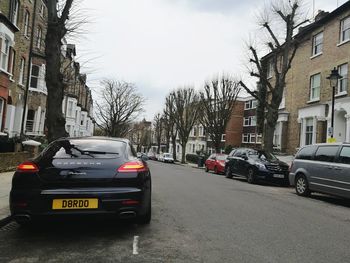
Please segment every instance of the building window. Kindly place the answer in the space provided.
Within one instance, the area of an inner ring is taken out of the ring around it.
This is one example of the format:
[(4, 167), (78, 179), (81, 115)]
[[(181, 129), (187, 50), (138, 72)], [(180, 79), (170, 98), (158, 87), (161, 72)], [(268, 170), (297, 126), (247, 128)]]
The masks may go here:
[(321, 99), (320, 98), (320, 92), (321, 78), (321, 74), (316, 74), (312, 76), (311, 75), (310, 88), (310, 100), (312, 101)]
[(192, 153), (195, 153), (195, 144), (193, 144), (192, 147)]
[(350, 16), (346, 18), (341, 21), (341, 27), (340, 34), (341, 32), (340, 41), (343, 42), (350, 40)]
[(254, 109), (257, 107), (257, 100), (252, 100), (251, 103), (251, 108)]
[(45, 6), (43, 2), (42, 1), (40, 8), (40, 12), (39, 13), (42, 18), (44, 18), (45, 12)]
[(252, 116), (251, 118), (250, 116), (250, 126), (256, 126), (256, 116)]
[(226, 134), (222, 134), (221, 139), (222, 142), (225, 142), (226, 140)]
[(38, 89), (38, 85), (39, 75), (40, 67), (36, 65), (32, 65), (31, 69), (31, 73), (30, 86), (32, 88)]
[(249, 134), (243, 134), (243, 138), (242, 142), (244, 143), (248, 143), (249, 141)]
[(244, 120), (244, 125), (242, 126), (250, 126), (250, 118), (249, 117), (245, 117)]
[(12, 75), (11, 78), (12, 79), (13, 79), (14, 71), (15, 56), (16, 54), (15, 50), (12, 48), (10, 48), (10, 56), (8, 64), (8, 70), (11, 75)]
[(25, 37), (29, 37), (29, 25), (30, 15), (28, 11), (28, 10), (25, 11), (24, 20), (24, 35)]
[(246, 101), (245, 104), (244, 110), (245, 109), (246, 110), (250, 109), (250, 101)]
[(25, 75), (25, 59), (22, 57), (20, 61), (20, 65), (19, 80), (19, 84), (23, 85), (23, 81), (25, 78), (24, 73)]
[(322, 53), (323, 43), (323, 32), (321, 32), (319, 33), (313, 37), (313, 46), (312, 55), (314, 56)]
[(73, 115), (73, 101), (68, 101), (67, 114), (68, 117), (72, 117)]
[(270, 78), (272, 78), (273, 74), (273, 64), (271, 60), (269, 63), (268, 61), (267, 68), (267, 76), (268, 80)]
[(71, 125), (66, 125), (66, 132), (70, 134), (71, 130)]
[(38, 27), (37, 34), (37, 45), (36, 45), (39, 50), (41, 48), (42, 38), (42, 31), (41, 27)]
[(347, 92), (348, 80), (348, 63), (341, 65), (338, 67), (338, 71), (339, 73), (342, 77), (338, 82), (338, 94), (341, 93), (345, 93)]
[(262, 142), (262, 134), (258, 134), (256, 139), (256, 143), (261, 144)]
[(5, 71), (9, 70), (8, 69), (9, 58), (8, 60), (9, 52), (9, 40), (5, 38), (6, 39), (1, 39), (1, 58), (0, 56), (1, 62), (1, 68)]
[(250, 136), (249, 142), (251, 143), (255, 143), (256, 142), (255, 139), (256, 137), (254, 133), (251, 133)]
[(34, 132), (34, 127), (35, 111), (33, 110), (28, 110), (27, 114), (26, 127), (26, 132)]
[(4, 108), (4, 103), (5, 105), (4, 100), (4, 99), (0, 97), (0, 128), (1, 130), (3, 116)]
[(308, 145), (313, 144), (313, 118), (307, 118), (305, 119), (306, 123), (305, 128), (306, 126), (305, 135), (305, 145)]
[(19, 5), (19, 1), (17, 0), (12, 0), (10, 4), (10, 21), (15, 25), (17, 25), (18, 15)]

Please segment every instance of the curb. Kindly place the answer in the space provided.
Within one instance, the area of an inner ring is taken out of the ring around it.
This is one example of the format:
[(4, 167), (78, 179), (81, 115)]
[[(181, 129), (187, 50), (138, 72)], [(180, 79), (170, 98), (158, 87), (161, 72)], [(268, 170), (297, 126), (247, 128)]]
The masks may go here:
[(1, 228), (7, 225), (8, 224), (12, 221), (12, 216), (8, 216), (2, 219), (0, 219), (0, 228)]

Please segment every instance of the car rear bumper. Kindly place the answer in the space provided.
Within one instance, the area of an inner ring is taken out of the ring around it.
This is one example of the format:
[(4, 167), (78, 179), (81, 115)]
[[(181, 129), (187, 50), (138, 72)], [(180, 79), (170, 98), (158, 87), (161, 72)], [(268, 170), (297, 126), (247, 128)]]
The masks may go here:
[[(149, 204), (151, 196), (150, 190), (144, 190), (136, 188), (92, 188), (80, 188), (76, 189), (59, 189), (37, 190), (12, 190), (10, 194), (10, 206), (11, 214), (15, 219), (28, 216), (30, 219), (42, 217), (78, 216), (93, 215), (100, 216), (105, 215), (109, 215), (121, 217), (130, 216), (130, 217), (144, 214), (147, 210), (147, 205)], [(89, 209), (53, 209), (53, 199), (98, 199), (98, 204), (97, 208)]]

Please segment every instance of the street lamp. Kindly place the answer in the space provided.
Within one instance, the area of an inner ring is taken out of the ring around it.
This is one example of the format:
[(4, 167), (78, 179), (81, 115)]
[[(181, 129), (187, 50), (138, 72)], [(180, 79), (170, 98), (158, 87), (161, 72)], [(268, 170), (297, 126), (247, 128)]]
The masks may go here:
[(338, 84), (338, 80), (343, 77), (341, 76), (340, 76), (336, 67), (334, 67), (334, 68), (331, 72), (331, 74), (326, 78), (330, 80), (330, 85), (332, 88), (332, 103), (331, 120), (331, 138), (333, 138), (334, 134), (334, 113), (335, 95), (335, 90)]

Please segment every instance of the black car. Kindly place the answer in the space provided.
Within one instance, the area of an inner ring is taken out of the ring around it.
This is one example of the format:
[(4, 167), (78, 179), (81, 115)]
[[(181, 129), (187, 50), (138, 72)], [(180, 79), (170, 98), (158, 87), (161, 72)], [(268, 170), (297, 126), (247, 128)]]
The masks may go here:
[(289, 166), (285, 163), (276, 158), (273, 154), (267, 153), (263, 151), (246, 148), (239, 148), (232, 151), (229, 155), (226, 160), (225, 169), (225, 174), (227, 178), (232, 178), (233, 175), (247, 178), (248, 183), (254, 183), (260, 180), (273, 181), (281, 184), (282, 185), (289, 185), (288, 174), (289, 176)]
[(20, 164), (12, 179), (12, 188), (10, 194), (10, 208), (12, 217), (20, 224), (26, 224), (35, 219), (77, 216), (82, 218), (91, 215), (95, 216), (108, 215), (124, 218), (132, 218), (141, 224), (148, 224), (151, 219), (151, 175), (147, 163), (138, 158), (129, 141), (125, 139), (98, 137), (86, 137), (84, 138), (65, 138), (54, 141), (34, 160)]

